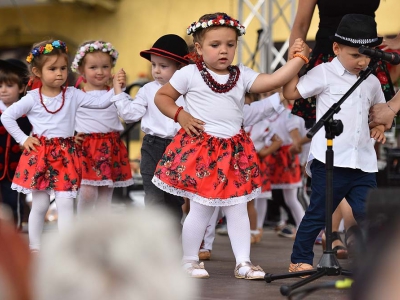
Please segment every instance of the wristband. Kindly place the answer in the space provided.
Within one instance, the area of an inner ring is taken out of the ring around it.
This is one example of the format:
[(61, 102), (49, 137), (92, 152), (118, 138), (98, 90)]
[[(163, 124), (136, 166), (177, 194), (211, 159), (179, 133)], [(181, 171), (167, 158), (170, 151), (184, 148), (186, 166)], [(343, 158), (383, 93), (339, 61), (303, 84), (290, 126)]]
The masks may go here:
[(393, 110), (389, 104), (389, 102), (386, 103), (389, 109), (396, 115), (398, 114)]
[(174, 122), (178, 123), (177, 118), (180, 112), (183, 108), (181, 105), (177, 110), (174, 117)]
[(309, 59), (305, 56), (299, 53), (297, 53), (292, 56), (294, 57), (298, 57), (304, 60), (305, 64), (308, 64), (309, 63)]

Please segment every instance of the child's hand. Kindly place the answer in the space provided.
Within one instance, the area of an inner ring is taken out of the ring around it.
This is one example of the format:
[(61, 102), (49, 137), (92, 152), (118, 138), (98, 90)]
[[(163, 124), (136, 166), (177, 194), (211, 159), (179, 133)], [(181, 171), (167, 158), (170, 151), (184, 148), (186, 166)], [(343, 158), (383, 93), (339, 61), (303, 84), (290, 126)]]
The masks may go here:
[(200, 134), (204, 129), (204, 122), (191, 116), (189, 113), (182, 109), (178, 115), (177, 119), (182, 128), (185, 130), (187, 134), (193, 137), (194, 137)]
[(291, 155), (293, 155), (300, 154), (302, 150), (302, 146), (298, 143), (293, 142), (291, 146), (289, 147), (289, 151)]
[[(297, 53), (302, 53), (300, 52), (304, 51), (304, 47), (306, 46), (308, 47), (301, 38), (297, 38), (299, 39), (296, 39), (292, 46), (290, 47), (288, 56), (288, 60), (292, 59), (294, 54)], [(307, 56), (305, 57), (308, 57), (308, 53)]]
[(74, 137), (75, 143), (79, 145), (81, 145), (84, 140), (85, 139), (83, 135), (85, 134), (82, 132), (77, 133)]
[(370, 130), (370, 132), (371, 138), (375, 139), (377, 142), (381, 142), (383, 145), (386, 141), (386, 137), (384, 133), (384, 126), (382, 125), (378, 125)]
[(24, 142), (23, 146), (26, 151), (29, 152), (32, 150), (32, 151), (37, 152), (35, 145), (41, 146), (40, 140), (34, 137), (28, 137), (28, 139)]
[(122, 87), (123, 89), (126, 85), (126, 74), (125, 72), (122, 68), (114, 75), (113, 80), (113, 85), (115, 93), (116, 94), (118, 94), (122, 92)]

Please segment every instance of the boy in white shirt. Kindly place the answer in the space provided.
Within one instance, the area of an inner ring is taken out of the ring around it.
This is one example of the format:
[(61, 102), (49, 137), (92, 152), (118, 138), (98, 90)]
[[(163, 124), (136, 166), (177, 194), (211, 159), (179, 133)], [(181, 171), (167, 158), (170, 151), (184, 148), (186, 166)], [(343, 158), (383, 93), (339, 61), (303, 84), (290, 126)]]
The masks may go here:
[[(371, 75), (365, 79), (343, 103), (340, 110), (335, 117), (343, 122), (344, 129), (342, 134), (335, 138), (334, 147), (333, 188), (335, 192), (333, 196), (333, 212), (342, 199), (346, 198), (352, 208), (355, 219), (360, 223), (365, 216), (365, 200), (368, 190), (376, 187), (377, 158), (374, 148), (374, 139), (379, 142), (385, 142), (383, 125), (370, 129), (368, 123), (368, 113), (371, 106), (378, 103), (384, 103), (385, 99), (379, 81), (375, 76)], [(377, 46), (382, 42), (382, 38), (377, 37), (376, 24), (373, 17), (357, 14), (344, 15), (333, 39), (333, 50), (336, 56), (331, 62), (322, 64), (314, 68), (301, 78), (296, 77), (283, 87), (283, 94), (286, 99), (306, 98), (315, 95), (317, 100), (316, 113), (318, 121), (332, 105), (341, 99), (344, 95), (358, 79), (360, 72), (366, 68), (370, 62), (370, 58), (359, 53), (358, 49), (361, 45), (373, 47)], [(325, 157), (326, 147), (325, 130), (318, 131), (312, 139), (310, 152), (308, 157), (307, 172), (312, 178), (310, 204), (297, 232), (288, 272), (302, 271), (312, 269), (314, 255), (313, 250), (314, 242), (319, 233), (325, 226), (325, 198), (326, 182)]]

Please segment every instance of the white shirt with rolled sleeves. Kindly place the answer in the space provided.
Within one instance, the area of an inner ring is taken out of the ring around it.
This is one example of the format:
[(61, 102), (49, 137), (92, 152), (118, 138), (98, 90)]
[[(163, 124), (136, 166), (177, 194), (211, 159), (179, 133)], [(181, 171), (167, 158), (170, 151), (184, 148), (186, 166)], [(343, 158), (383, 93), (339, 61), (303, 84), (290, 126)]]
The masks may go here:
[[(122, 132), (124, 128), (118, 115), (116, 107), (113, 104), (108, 107), (103, 109), (90, 108), (84, 107), (79, 107), (77, 111), (76, 118), (76, 131), (86, 133), (99, 133), (118, 132)], [(90, 96), (100, 98), (107, 93), (107, 90), (94, 90), (85, 92)]]
[[(127, 123), (132, 123), (141, 120), (141, 129), (144, 133), (157, 136), (162, 138), (171, 139), (173, 138), (181, 127), (180, 127), (179, 123), (175, 123), (174, 121), (163, 114), (161, 112), (155, 104), (154, 99), (156, 92), (163, 86), (156, 81), (153, 81), (146, 84), (138, 90), (137, 93), (133, 100), (127, 93), (122, 93), (116, 96), (112, 99), (118, 111), (119, 116)], [(183, 106), (185, 105), (183, 97), (179, 97), (175, 103), (179, 106)]]
[[(221, 138), (229, 138), (239, 133), (242, 126), (247, 126), (255, 124), (263, 118), (276, 112), (272, 103), (267, 100), (255, 102), (246, 107), (244, 104), (244, 94), (249, 91), (254, 81), (259, 74), (251, 69), (239, 63), (240, 76), (235, 86), (228, 93), (215, 93), (206, 84), (200, 74), (196, 65), (188, 65), (175, 72), (170, 81), (171, 86), (184, 96), (187, 111), (194, 117), (205, 122), (204, 128), (206, 133)], [(230, 74), (220, 75), (208, 70), (214, 79), (221, 84), (226, 84)], [(279, 106), (275, 109), (279, 110)]]
[[(23, 145), (28, 137), (19, 127), (16, 121), (19, 117), (26, 115), (33, 126), (32, 133), (40, 137), (44, 136), (47, 138), (65, 138), (74, 136), (76, 112), (79, 107), (100, 108), (108, 108), (111, 104), (110, 100), (114, 94), (114, 90), (112, 89), (99, 98), (90, 96), (84, 92), (73, 87), (68, 87), (65, 93), (65, 98), (64, 105), (61, 110), (54, 114), (47, 112), (41, 103), (39, 89), (28, 91), (27, 95), (23, 97), (18, 101), (10, 106), (1, 116), (1, 121), (6, 129), (20, 145)], [(54, 97), (47, 97), (42, 94), (43, 102), (49, 111), (55, 111), (61, 107), (62, 103), (62, 92)]]
[[(345, 168), (360, 169), (365, 172), (378, 172), (377, 159), (374, 147), (374, 141), (370, 136), (370, 130), (368, 124), (368, 116), (370, 107), (378, 103), (385, 103), (385, 99), (379, 81), (374, 75), (369, 75), (344, 102), (341, 106), (339, 113), (335, 114), (334, 118), (342, 121), (344, 129), (342, 134), (338, 136), (333, 140), (334, 161), (334, 166)], [(317, 121), (321, 118), (332, 105), (342, 98), (342, 97), (358, 79), (358, 77), (346, 71), (338, 59), (334, 58), (330, 63), (326, 63), (316, 66), (299, 79), (297, 86), (298, 91), (303, 98), (307, 98), (316, 95), (316, 115)], [(307, 174), (312, 175), (309, 169), (310, 161), (315, 158), (325, 164), (326, 141), (324, 128), (322, 127), (314, 136), (311, 143), (311, 147), (307, 165)]]

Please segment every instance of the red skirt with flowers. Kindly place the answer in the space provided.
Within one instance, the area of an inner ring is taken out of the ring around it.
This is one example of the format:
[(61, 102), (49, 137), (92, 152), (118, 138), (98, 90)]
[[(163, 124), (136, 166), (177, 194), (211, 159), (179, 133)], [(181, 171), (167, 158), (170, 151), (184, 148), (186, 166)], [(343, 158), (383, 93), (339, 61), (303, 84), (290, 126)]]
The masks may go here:
[(84, 135), (84, 140), (82, 143), (82, 151), (80, 157), (82, 168), (82, 180), (81, 184), (95, 186), (124, 187), (133, 184), (132, 172), (130, 167), (127, 149), (118, 132), (110, 132), (108, 133), (93, 133)]
[(301, 178), (301, 169), (298, 155), (291, 155), (289, 151), (290, 145), (283, 146), (277, 151), (270, 155), (268, 155), (266, 159), (267, 171), (269, 175), (272, 189), (283, 189), (300, 187), (302, 183)]
[(40, 140), (41, 145), (35, 145), (37, 152), (33, 151), (28, 152), (24, 150), (20, 158), (18, 166), (15, 173), (11, 188), (26, 194), (35, 191), (45, 191), (49, 194), (55, 194), (56, 197), (75, 198), (81, 181), (81, 171), (77, 148), (73, 137), (65, 138), (52, 138), (48, 139), (44, 137), (36, 137)]
[(267, 160), (266, 162), (268, 156), (267, 156), (263, 158), (260, 158), (260, 165), (259, 165), (261, 180), (261, 194), (257, 197), (262, 198), (270, 198), (272, 194), (271, 191), (271, 182), (269, 176), (269, 172), (267, 164)]
[(203, 133), (195, 137), (189, 136), (182, 128), (167, 148), (157, 166), (152, 182), (161, 189), (169, 193), (191, 199), (204, 205), (213, 206), (228, 206), (247, 202), (255, 198), (260, 192), (261, 180), (259, 170), (259, 163), (257, 154), (253, 144), (247, 133), (242, 130), (236, 135), (230, 138), (220, 138)]

